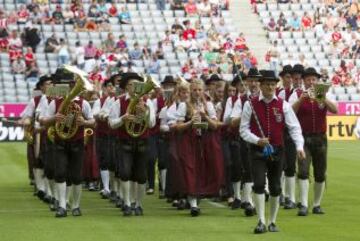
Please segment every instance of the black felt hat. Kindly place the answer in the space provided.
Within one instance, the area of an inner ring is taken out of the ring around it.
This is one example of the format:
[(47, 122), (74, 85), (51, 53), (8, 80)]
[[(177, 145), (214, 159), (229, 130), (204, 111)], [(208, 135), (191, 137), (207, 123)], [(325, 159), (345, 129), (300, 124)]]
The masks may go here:
[(53, 79), (52, 75), (44, 75), (40, 77), (38, 82), (36, 83), (35, 88), (36, 90), (40, 90), (40, 87), (47, 81), (51, 81), (52, 83)]
[(295, 64), (292, 68), (291, 74), (301, 74), (301, 76), (304, 72), (304, 66), (300, 64)]
[(113, 85), (115, 84), (115, 79), (119, 77), (122, 77), (122, 73), (118, 73), (111, 75), (109, 79), (107, 80), (112, 81)]
[(283, 76), (287, 74), (291, 74), (293, 69), (291, 65), (284, 65), (282, 71), (278, 74), (281, 76)]
[(277, 82), (280, 80), (278, 79), (274, 71), (270, 70), (261, 70), (259, 71), (262, 76), (259, 80), (261, 82), (271, 82), (269, 81), (274, 82), (272, 81)]
[(241, 82), (245, 80), (247, 76), (246, 75), (244, 72), (240, 72), (240, 73), (236, 75), (233, 79), (231, 83), (232, 86), (236, 86), (239, 82)]
[(322, 75), (318, 73), (315, 68), (311, 67), (307, 68), (306, 68), (303, 73), (302, 76), (304, 78), (308, 76), (316, 76), (318, 78), (322, 77), (320, 76)]
[(258, 69), (256, 68), (250, 68), (247, 75), (247, 79), (252, 78), (261, 78), (262, 76)]
[(161, 83), (162, 85), (165, 84), (176, 84), (176, 82), (173, 76), (171, 75), (166, 75), (164, 79)]
[(52, 77), (56, 84), (57, 83), (62, 83), (66, 84), (68, 83), (75, 82), (74, 75), (74, 74), (68, 71), (63, 67), (59, 67), (59, 69), (58, 67), (53, 75), (52, 73)]
[(143, 82), (144, 81), (143, 77), (136, 73), (132, 72), (126, 72), (128, 73), (123, 73), (121, 76), (120, 87), (123, 89), (125, 89), (126, 86), (130, 80), (135, 80)]
[(208, 85), (214, 82), (222, 81), (222, 80), (218, 74), (213, 74), (206, 80), (205, 84)]

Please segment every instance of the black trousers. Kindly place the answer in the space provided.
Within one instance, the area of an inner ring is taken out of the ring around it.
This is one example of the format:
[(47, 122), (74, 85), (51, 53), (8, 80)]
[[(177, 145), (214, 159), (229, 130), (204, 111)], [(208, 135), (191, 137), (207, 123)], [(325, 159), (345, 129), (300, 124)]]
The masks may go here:
[(251, 164), (251, 160), (249, 148), (249, 143), (245, 142), (241, 137), (240, 142), (240, 146), (241, 150), (240, 150), (242, 170), (242, 175), (241, 182), (244, 183), (249, 183), (253, 181)]
[(293, 177), (295, 176), (296, 168), (296, 163), (297, 153), (295, 144), (291, 138), (288, 132), (289, 131), (285, 131), (284, 136), (284, 146), (285, 144), (284, 153), (284, 168), (285, 176), (288, 177)]
[(122, 140), (121, 143), (122, 156), (119, 162), (119, 176), (123, 181), (127, 181), (131, 180), (140, 184), (145, 184), (147, 179), (148, 147), (148, 139), (131, 139), (129, 140)]
[(313, 167), (314, 174), (314, 178), (316, 182), (321, 182), (325, 181), (326, 177), (327, 161), (327, 138), (326, 134), (315, 134), (311, 135), (304, 135), (305, 143), (306, 160), (298, 160), (298, 179), (308, 179), (309, 177), (310, 164), (312, 163)]
[(44, 155), (45, 159), (44, 164), (44, 172), (46, 177), (50, 180), (54, 179), (55, 175), (55, 163), (56, 165), (55, 156), (55, 144), (53, 143), (49, 140), (47, 140), (47, 142)]
[(155, 169), (156, 162), (158, 158), (159, 154), (159, 146), (158, 139), (159, 141), (158, 135), (153, 135), (148, 138), (148, 149), (147, 147), (148, 153), (148, 166), (147, 170), (148, 182), (148, 188), (153, 189), (154, 189), (155, 183)]
[(99, 163), (100, 170), (109, 170), (110, 166), (111, 159), (111, 154), (112, 148), (109, 146), (111, 145), (109, 136), (97, 136), (96, 139), (96, 149), (97, 159)]
[(66, 181), (68, 185), (77, 185), (81, 184), (82, 178), (82, 167), (84, 155), (84, 145), (83, 140), (78, 140), (80, 141), (73, 142), (59, 141), (55, 143), (55, 151), (54, 151), (56, 163), (55, 164), (55, 182), (61, 183)]
[(250, 145), (250, 151), (252, 166), (252, 171), (254, 182), (253, 190), (257, 194), (265, 194), (265, 179), (267, 175), (269, 186), (269, 191), (271, 196), (277, 196), (281, 194), (281, 176), (283, 164), (282, 165), (283, 155), (283, 148), (281, 147), (278, 148), (274, 147), (274, 152), (272, 156), (272, 160), (263, 156), (263, 148), (254, 145)]
[(160, 135), (158, 141), (158, 151), (159, 149), (158, 156), (158, 169), (161, 170), (167, 169), (169, 164), (169, 157), (170, 159), (169, 152), (169, 141), (167, 137), (164, 137)]
[(230, 143), (229, 139), (225, 138), (223, 138), (222, 141), (222, 145), (224, 164), (224, 182), (225, 180), (224, 186), (224, 190), (227, 196), (233, 196), (234, 192), (231, 179), (232, 171), (232, 167), (230, 146), (229, 142)]

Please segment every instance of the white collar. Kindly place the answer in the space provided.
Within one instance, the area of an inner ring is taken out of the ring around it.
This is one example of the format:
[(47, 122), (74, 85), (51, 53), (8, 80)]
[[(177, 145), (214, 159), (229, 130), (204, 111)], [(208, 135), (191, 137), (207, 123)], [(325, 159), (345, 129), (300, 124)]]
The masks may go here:
[(271, 99), (269, 100), (270, 99), (265, 99), (265, 98), (262, 93), (261, 91), (259, 97), (260, 102), (262, 100), (266, 103), (270, 103), (271, 101), (275, 99), (276, 100), (278, 100), (278, 98), (275, 94), (275, 92), (273, 95)]

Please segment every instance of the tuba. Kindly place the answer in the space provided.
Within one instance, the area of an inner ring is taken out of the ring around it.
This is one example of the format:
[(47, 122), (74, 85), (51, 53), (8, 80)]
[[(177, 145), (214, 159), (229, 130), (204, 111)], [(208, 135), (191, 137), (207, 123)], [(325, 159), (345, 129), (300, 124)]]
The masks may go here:
[(76, 123), (78, 116), (81, 115), (81, 110), (80, 106), (72, 101), (75, 97), (79, 95), (85, 91), (92, 91), (93, 87), (91, 83), (86, 79), (87, 74), (81, 70), (74, 66), (64, 65), (64, 69), (68, 72), (73, 73), (76, 82), (74, 88), (70, 92), (65, 98), (61, 104), (58, 112), (67, 117), (61, 122), (56, 122), (54, 127), (50, 127), (48, 131), (48, 135), (49, 139), (53, 141), (56, 134), (59, 138), (63, 140), (67, 140), (73, 137), (76, 133), (78, 129), (78, 125)]
[(134, 95), (131, 99), (127, 109), (127, 113), (136, 116), (136, 120), (130, 121), (132, 120), (125, 121), (125, 130), (131, 137), (136, 138), (140, 136), (145, 132), (148, 127), (149, 123), (149, 108), (144, 112), (139, 113), (137, 110), (137, 106), (141, 98), (152, 90), (156, 88), (160, 88), (159, 82), (155, 80), (149, 75), (144, 76), (144, 83), (141, 83), (141, 89), (135, 87), (136, 91), (134, 91)]

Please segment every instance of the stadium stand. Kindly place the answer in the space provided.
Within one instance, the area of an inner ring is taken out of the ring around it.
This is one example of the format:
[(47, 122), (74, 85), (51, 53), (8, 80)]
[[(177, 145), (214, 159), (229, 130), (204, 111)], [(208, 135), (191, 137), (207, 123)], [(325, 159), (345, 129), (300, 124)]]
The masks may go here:
[[(276, 70), (285, 64), (293, 64), (299, 62), (306, 66), (314, 66), (324, 75), (324, 81), (331, 81), (333, 85), (332, 92), (338, 100), (347, 101), (358, 100), (360, 75), (360, 4), (355, 1), (330, 1), (308, 0), (278, 0), (276, 1), (251, 1), (254, 11), (258, 16), (268, 34), (268, 38), (273, 47), (269, 50), (267, 58), (271, 68)], [(275, 57), (270, 57), (275, 51)]]

